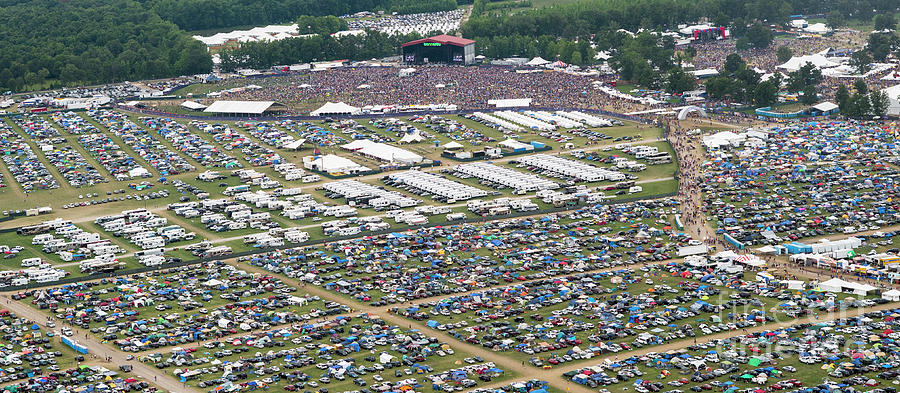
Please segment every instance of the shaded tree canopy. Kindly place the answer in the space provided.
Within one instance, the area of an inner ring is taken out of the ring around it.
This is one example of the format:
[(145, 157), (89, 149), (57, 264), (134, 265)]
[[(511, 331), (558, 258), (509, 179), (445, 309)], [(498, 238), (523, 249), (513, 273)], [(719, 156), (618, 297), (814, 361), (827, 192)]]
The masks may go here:
[(134, 0), (85, 0), (66, 2), (51, 0), (24, 0), (13, 2), (0, 2), (0, 73), (0, 85), (5, 90), (17, 91), (66, 85), (89, 84), (195, 74), (211, 71), (212, 63), (206, 47)]

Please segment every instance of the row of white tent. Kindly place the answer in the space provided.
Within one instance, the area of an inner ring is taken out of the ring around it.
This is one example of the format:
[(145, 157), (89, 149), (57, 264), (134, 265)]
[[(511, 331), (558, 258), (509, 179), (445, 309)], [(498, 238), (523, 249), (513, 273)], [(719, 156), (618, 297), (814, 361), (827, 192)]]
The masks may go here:
[(450, 180), (438, 175), (419, 171), (406, 171), (389, 176), (394, 180), (415, 188), (440, 196), (450, 199), (463, 200), (486, 196), (487, 191), (454, 181)]
[(528, 128), (543, 131), (552, 131), (556, 129), (556, 126), (547, 122), (543, 121), (512, 111), (496, 111), (492, 114), (497, 117), (523, 125)]
[(476, 112), (472, 115), (489, 123), (491, 123), (497, 126), (497, 128), (503, 128), (512, 131), (522, 131), (523, 128), (513, 123), (503, 120), (491, 115), (481, 112)]
[(455, 169), (456, 172), (509, 187), (517, 191), (536, 191), (550, 189), (556, 189), (560, 187), (558, 183), (545, 179), (535, 175), (524, 173), (491, 164), (479, 162), (459, 165)]
[(523, 164), (550, 171), (555, 173), (589, 182), (604, 181), (604, 180), (615, 181), (620, 181), (625, 179), (625, 175), (619, 172), (593, 166), (581, 162), (565, 159), (557, 156), (542, 154), (535, 154), (522, 157), (518, 161)]
[(578, 111), (556, 111), (557, 115), (581, 122), (591, 127), (606, 127), (614, 125), (611, 121), (607, 119), (598, 117)]
[(860, 295), (866, 295), (868, 292), (877, 289), (874, 286), (845, 280), (838, 278), (832, 278), (832, 279), (819, 283), (819, 288), (824, 291), (836, 293), (845, 292)]
[(348, 199), (352, 199), (369, 196), (374, 198), (369, 200), (368, 204), (374, 207), (384, 207), (393, 205), (399, 207), (409, 207), (418, 205), (421, 201), (407, 197), (397, 192), (388, 191), (372, 185), (354, 180), (341, 180), (334, 182), (326, 183), (323, 187), (325, 190), (339, 194)]
[(563, 128), (576, 128), (582, 125), (580, 123), (565, 117), (556, 114), (543, 111), (525, 111), (526, 115), (530, 116), (542, 121), (556, 125)]

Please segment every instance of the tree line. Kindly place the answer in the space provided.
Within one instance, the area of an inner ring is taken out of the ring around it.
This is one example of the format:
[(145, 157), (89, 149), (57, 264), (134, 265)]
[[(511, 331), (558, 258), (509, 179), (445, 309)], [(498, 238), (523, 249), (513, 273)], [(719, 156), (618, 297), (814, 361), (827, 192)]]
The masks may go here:
[(717, 25), (732, 27), (737, 36), (741, 36), (754, 20), (771, 24), (785, 24), (793, 14), (825, 14), (836, 12), (847, 18), (869, 21), (876, 15), (897, 11), (896, 0), (840, 0), (836, 2), (813, 0), (711, 0), (672, 1), (654, 0), (583, 0), (578, 2), (513, 13), (508, 15), (491, 13), (475, 14), (461, 30), (465, 37), (487, 37), (520, 35), (531, 36), (550, 35), (568, 38), (587, 37), (605, 27), (622, 28), (632, 31), (640, 29), (675, 29), (678, 24), (693, 22), (705, 17)]
[(363, 11), (374, 11), (397, 12), (402, 14), (451, 10), (457, 8), (456, 0), (144, 0), (146, 6), (164, 19), (173, 22), (181, 28), (188, 31), (225, 28), (241, 26), (254, 26), (292, 22), (302, 15), (317, 16), (333, 15), (338, 16)]
[(355, 61), (392, 56), (398, 54), (398, 49), (401, 43), (421, 38), (419, 34), (391, 35), (371, 30), (362, 35), (348, 35), (337, 37), (326, 35), (319, 35), (308, 37), (294, 37), (272, 42), (253, 42), (245, 43), (239, 48), (227, 49), (220, 52), (220, 68), (225, 71), (232, 71), (243, 68), (263, 69), (273, 66), (318, 61), (344, 59)]
[(85, 0), (66, 2), (51, 0), (21, 0), (0, 7), (0, 72), (0, 90), (18, 91), (74, 85), (79, 85), (195, 74), (211, 71), (212, 63), (206, 47), (134, 0)]

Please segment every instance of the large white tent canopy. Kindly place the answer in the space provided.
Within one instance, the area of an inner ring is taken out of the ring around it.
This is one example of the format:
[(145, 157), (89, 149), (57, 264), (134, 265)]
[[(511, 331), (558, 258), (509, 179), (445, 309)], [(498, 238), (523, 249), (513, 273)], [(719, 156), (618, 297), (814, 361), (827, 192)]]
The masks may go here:
[(375, 158), (382, 161), (390, 162), (394, 162), (406, 164), (415, 164), (422, 161), (423, 157), (419, 155), (403, 149), (383, 143), (379, 143), (366, 139), (352, 141), (342, 146), (342, 148), (360, 153), (367, 156)]
[(360, 108), (341, 102), (334, 103), (330, 102), (326, 102), (323, 106), (311, 112), (310, 115), (315, 116), (344, 115), (356, 115), (361, 114)]
[(777, 68), (789, 71), (795, 71), (807, 64), (813, 64), (815, 67), (820, 69), (838, 66), (839, 64), (827, 59), (826, 57), (820, 54), (811, 54), (813, 55), (797, 56), (793, 57), (783, 64), (777, 66)]
[(270, 109), (276, 103), (273, 101), (231, 101), (219, 100), (221, 101), (216, 101), (207, 107), (203, 112), (212, 113), (222, 113), (231, 114), (235, 113), (242, 114), (261, 114)]
[(346, 158), (331, 154), (327, 155), (319, 156), (309, 156), (303, 157), (304, 167), (311, 170), (317, 170), (329, 173), (351, 173), (365, 171), (369, 169), (356, 163)]
[(187, 109), (194, 110), (200, 110), (205, 109), (208, 107), (207, 106), (197, 102), (187, 100), (182, 103), (181, 106)]
[(544, 59), (540, 57), (536, 57), (524, 64), (527, 66), (542, 66), (547, 64), (550, 63), (549, 61)]

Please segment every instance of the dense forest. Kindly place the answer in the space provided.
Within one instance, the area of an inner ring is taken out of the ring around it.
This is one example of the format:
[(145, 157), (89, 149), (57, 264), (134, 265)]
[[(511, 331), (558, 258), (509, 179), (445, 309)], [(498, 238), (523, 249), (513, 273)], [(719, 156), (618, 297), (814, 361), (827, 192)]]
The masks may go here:
[(230, 71), (241, 68), (249, 68), (260, 69), (276, 65), (286, 65), (301, 62), (342, 59), (355, 60), (366, 60), (391, 56), (397, 54), (400, 43), (421, 38), (418, 34), (391, 36), (375, 31), (370, 31), (365, 35), (349, 35), (337, 38), (330, 36), (315, 36), (306, 38), (298, 37), (270, 42), (253, 42), (244, 44), (241, 48), (222, 51), (220, 55), (222, 60), (220, 66), (223, 70)]
[(694, 22), (705, 16), (719, 25), (745, 26), (755, 20), (778, 24), (787, 22), (792, 14), (826, 14), (835, 10), (845, 16), (867, 21), (879, 13), (896, 11), (898, 7), (896, 0), (844, 0), (832, 1), (810, 0), (677, 0), (673, 1), (653, 0), (583, 0), (578, 2), (514, 13), (510, 15), (493, 13), (473, 13), (473, 18), (461, 29), (464, 37), (487, 37), (520, 35), (529, 36), (551, 35), (567, 38), (586, 37), (606, 27), (623, 28), (634, 31), (640, 28), (675, 28), (679, 23)]
[(65, 2), (54, 0), (23, 0), (0, 2), (0, 75), (0, 89), (17, 91), (74, 84), (85, 84), (193, 74), (208, 72), (213, 64), (204, 45), (186, 35), (173, 24), (165, 21), (134, 0), (84, 0)]
[(338, 16), (363, 11), (374, 11), (378, 10), (405, 14), (412, 13), (451, 10), (457, 8), (456, 0), (143, 0), (148, 8), (152, 9), (164, 19), (171, 22), (188, 31), (239, 26), (262, 25), (294, 22), (300, 15), (319, 16), (333, 15)]
[[(463, 36), (479, 39), (478, 52), (493, 57), (540, 55), (578, 64), (592, 63), (595, 52), (588, 44), (588, 39), (600, 50), (623, 48), (623, 40), (614, 32), (619, 28), (670, 28), (705, 17), (720, 25), (730, 25), (736, 37), (751, 37), (754, 32), (750, 25), (762, 32), (769, 31), (760, 24), (785, 23), (792, 14), (827, 14), (830, 25), (850, 19), (869, 21), (876, 15), (897, 11), (896, 0), (670, 0), (585, 0), (538, 9), (518, 10), (514, 12), (493, 12), (488, 0), (87, 0), (63, 2), (56, 0), (0, 0), (0, 90), (24, 91), (43, 88), (174, 76), (208, 72), (213, 66), (205, 47), (183, 31), (291, 22), (304, 15), (311, 17), (345, 14), (365, 10), (410, 13), (453, 9), (459, 4), (474, 4), (475, 9), (469, 22), (462, 27)], [(377, 32), (366, 36), (335, 39), (330, 37), (298, 38), (269, 43), (254, 43), (223, 53), (224, 68), (259, 67), (316, 60), (348, 59), (355, 60), (395, 55), (399, 44), (412, 37), (389, 37)], [(625, 65), (643, 55), (639, 50), (613, 50), (616, 64)], [(339, 27), (343, 21), (326, 18), (308, 29), (327, 33)], [(897, 46), (892, 40), (873, 46), (872, 55), (878, 57)], [(756, 33), (760, 40), (744, 39), (747, 46), (765, 46), (772, 39)]]

